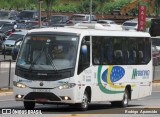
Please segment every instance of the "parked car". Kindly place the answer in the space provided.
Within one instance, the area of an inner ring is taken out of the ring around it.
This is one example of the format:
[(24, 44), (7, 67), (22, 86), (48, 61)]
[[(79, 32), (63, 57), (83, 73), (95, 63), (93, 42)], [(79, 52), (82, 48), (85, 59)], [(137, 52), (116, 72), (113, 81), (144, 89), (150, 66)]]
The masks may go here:
[(158, 65), (160, 64), (160, 50), (159, 52), (156, 46), (152, 46), (152, 53), (153, 61), (153, 65), (157, 66)]
[(98, 20), (97, 23), (104, 24), (116, 24), (116, 22), (112, 20)]
[[(39, 21), (28, 21), (24, 24), (26, 24), (26, 29), (32, 29), (40, 27), (39, 26)], [(41, 28), (44, 27), (48, 27), (48, 22), (42, 21), (41, 22)]]
[(156, 47), (160, 52), (160, 36), (155, 36), (157, 37), (151, 37), (152, 39), (152, 45), (156, 46)]
[(22, 39), (27, 33), (27, 31), (22, 31), (20, 32), (15, 32), (8, 37), (3, 43), (2, 46), (2, 50), (3, 54), (6, 52), (12, 53), (11, 52), (15, 44), (16, 40)]
[(104, 26), (106, 26), (110, 28), (110, 29), (113, 28), (113, 30), (122, 30), (122, 26), (118, 24), (116, 24), (116, 22), (112, 20), (98, 20), (97, 23), (99, 23), (103, 25)]
[(138, 28), (138, 21), (136, 20), (127, 20), (129, 21), (125, 21), (122, 25), (122, 29), (125, 30), (137, 30)]
[(13, 23), (7, 23), (5, 24), (1, 27), (0, 32), (3, 32), (4, 33), (8, 31), (9, 30), (13, 29), (15, 24)]
[(17, 21), (13, 20), (2, 19), (1, 21), (0, 19), (0, 30), (1, 28), (4, 24), (11, 23), (15, 23)]
[(15, 29), (14, 25), (15, 26), (16, 24), (16, 30), (17, 29), (26, 29), (26, 25), (21, 23), (15, 23), (17, 24), (13, 23), (6, 23), (8, 24), (4, 24), (0, 30), (0, 32), (6, 33), (8, 36), (7, 32), (9, 32), (13, 30), (11, 29)]
[(38, 25), (38, 21), (28, 21), (24, 24), (26, 24), (26, 29), (32, 29), (33, 26)]
[(160, 30), (159, 32), (160, 28), (160, 18), (155, 18), (157, 19), (151, 19), (151, 25), (149, 31), (149, 32), (152, 37), (155, 36), (160, 36)]
[(86, 23), (91, 21), (95, 21), (96, 23), (97, 19), (95, 15), (85, 14), (73, 14), (70, 19), (67, 23), (69, 25), (73, 25), (77, 23), (83, 23), (81, 22)]
[(12, 57), (12, 60), (16, 60), (18, 54), (21, 46), (21, 44), (23, 40), (23, 38), (17, 40), (16, 41), (13, 48), (11, 53)]
[(65, 15), (54, 15), (50, 17), (49, 25), (55, 27), (62, 27), (66, 25), (68, 20), (69, 20), (69, 17)]
[(0, 52), (2, 49), (2, 44), (5, 40), (7, 36), (3, 33), (0, 33)]
[(10, 19), (15, 20), (18, 14), (18, 11), (14, 10), (2, 10), (4, 11), (0, 11), (0, 19)]
[(16, 19), (17, 22), (23, 22), (24, 23), (28, 21), (33, 21), (38, 20), (38, 11), (36, 10), (24, 10), (20, 12)]

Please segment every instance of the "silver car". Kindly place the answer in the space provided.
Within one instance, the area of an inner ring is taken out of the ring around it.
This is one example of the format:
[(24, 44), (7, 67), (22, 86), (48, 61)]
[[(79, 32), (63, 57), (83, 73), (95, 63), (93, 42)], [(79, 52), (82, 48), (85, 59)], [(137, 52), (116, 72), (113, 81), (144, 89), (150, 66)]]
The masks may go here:
[(2, 53), (5, 54), (6, 52), (10, 52), (11, 54), (11, 52), (14, 47), (16, 41), (23, 38), (27, 33), (27, 31), (23, 31), (25, 32), (15, 32), (12, 34), (3, 42), (2, 47)]
[(138, 28), (138, 21), (136, 20), (127, 20), (129, 21), (125, 21), (122, 25), (122, 29), (125, 30), (137, 30)]

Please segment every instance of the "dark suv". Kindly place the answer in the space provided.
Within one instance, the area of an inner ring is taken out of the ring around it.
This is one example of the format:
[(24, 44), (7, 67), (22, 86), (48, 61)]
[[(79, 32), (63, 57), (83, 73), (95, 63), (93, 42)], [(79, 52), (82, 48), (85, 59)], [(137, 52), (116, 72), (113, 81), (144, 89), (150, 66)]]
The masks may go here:
[(69, 17), (65, 15), (54, 15), (50, 17), (49, 25), (55, 27), (61, 27), (65, 26), (67, 22), (69, 19)]
[(20, 12), (16, 19), (17, 22), (21, 22), (26, 23), (24, 22), (31, 21), (38, 20), (38, 11), (36, 10), (24, 10)]
[(15, 20), (17, 15), (18, 15), (18, 11), (12, 10), (3, 10), (5, 11), (0, 11), (0, 19), (8, 19)]
[(153, 65), (157, 66), (158, 64), (159, 66), (160, 60), (160, 53), (157, 48), (156, 46), (152, 46), (152, 53), (153, 61)]

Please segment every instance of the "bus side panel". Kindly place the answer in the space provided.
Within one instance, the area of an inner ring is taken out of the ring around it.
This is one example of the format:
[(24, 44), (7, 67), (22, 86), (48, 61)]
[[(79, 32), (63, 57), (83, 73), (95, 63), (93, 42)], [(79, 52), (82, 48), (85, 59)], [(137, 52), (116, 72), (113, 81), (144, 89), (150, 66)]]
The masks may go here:
[(83, 96), (83, 94), (85, 90), (86, 87), (90, 87), (91, 89), (91, 101), (93, 102), (102, 101), (102, 96), (101, 96), (102, 94), (99, 88), (98, 87), (97, 76), (96, 78), (97, 70), (95, 73), (95, 68), (93, 67), (89, 67), (83, 71), (77, 76), (78, 78), (78, 84), (81, 84), (81, 86), (79, 90), (81, 96)]
[(140, 83), (139, 90), (139, 98), (144, 97), (151, 95), (152, 89), (152, 85), (149, 83)]

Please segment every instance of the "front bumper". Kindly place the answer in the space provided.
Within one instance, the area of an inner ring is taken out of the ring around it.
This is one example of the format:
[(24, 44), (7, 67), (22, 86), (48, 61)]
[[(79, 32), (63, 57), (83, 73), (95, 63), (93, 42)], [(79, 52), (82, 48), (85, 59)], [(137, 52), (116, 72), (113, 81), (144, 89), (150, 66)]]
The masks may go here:
[(38, 103), (43, 103), (48, 104), (48, 103), (65, 104), (72, 104), (77, 103), (77, 101), (75, 97), (75, 92), (74, 88), (68, 89), (62, 89), (64, 90), (56, 89), (49, 89), (48, 92), (40, 92), (36, 91), (35, 93), (35, 89), (27, 88), (29, 87), (22, 89), (23, 88), (18, 88), (14, 86), (14, 92), (15, 100), (18, 101), (32, 101)]

